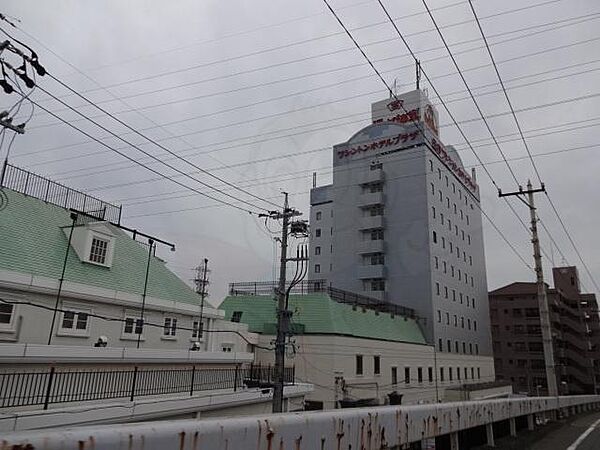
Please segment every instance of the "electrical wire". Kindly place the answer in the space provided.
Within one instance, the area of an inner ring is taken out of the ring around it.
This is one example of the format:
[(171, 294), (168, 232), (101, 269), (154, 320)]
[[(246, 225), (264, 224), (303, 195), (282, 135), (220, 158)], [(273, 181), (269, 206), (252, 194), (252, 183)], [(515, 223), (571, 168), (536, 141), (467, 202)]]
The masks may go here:
[[(471, 0), (468, 0), (470, 8), (472, 12), (491, 61), (508, 105), (522, 141), (540, 184), (543, 184), (540, 174), (531, 152), (529, 146), (525, 137), (513, 106), (501, 76), (499, 70), (478, 16)], [(550, 197), (547, 191), (544, 191), (546, 196), (568, 239), (585, 269), (597, 292), (600, 292), (600, 289), (597, 284), (573, 239), (566, 226), (554, 203)], [(544, 226), (546, 233), (551, 236), (548, 229)], [(553, 238), (551, 237), (554, 245), (558, 248)], [(561, 250), (560, 254), (564, 257)]]
[[(49, 311), (55, 311), (63, 313), (72, 311), (67, 309), (57, 308), (35, 303), (30, 301), (10, 300), (0, 297), (0, 302), (3, 303), (13, 305), (24, 305), (46, 310)], [(202, 331), (208, 333), (231, 333), (236, 335), (249, 344), (261, 349), (271, 351), (271, 348), (258, 345), (248, 340), (241, 332), (234, 330), (218, 330), (210, 329)], [(87, 316), (106, 321), (125, 323), (126, 319), (86, 312)], [(143, 322), (143, 326), (147, 326), (157, 328), (164, 329), (164, 324), (160, 324), (149, 322), (144, 319)], [(190, 331), (192, 332), (197, 331), (196, 329), (177, 325), (178, 330)]]
[(81, 133), (105, 147), (134, 163), (152, 172), (161, 177), (178, 185), (217, 202), (251, 214), (258, 214), (258, 212), (245, 208), (215, 197), (209, 194), (202, 192), (195, 188), (188, 186), (161, 172), (152, 168), (129, 156), (115, 148), (110, 146), (102, 141), (57, 115), (45, 107), (32, 100), (32, 102), (40, 108), (46, 111), (54, 117), (62, 121), (70, 127)]
[[(72, 88), (48, 72), (45, 73), (47, 75), (74, 94), (81, 98), (136, 134), (142, 137), (178, 159), (190, 165), (196, 169), (232, 187), (236, 186), (215, 175), (214, 175), (195, 164), (178, 155), (166, 147), (147, 136), (116, 117), (84, 96), (80, 94)], [(183, 175), (221, 194), (229, 197), (235, 200), (239, 200), (235, 196), (228, 194), (201, 181), (167, 163), (137, 146), (123, 139), (100, 124), (77, 110), (58, 98), (42, 87), (40, 85), (39, 89), (71, 110), (122, 141), (158, 162)], [(263, 201), (261, 198), (243, 189), (238, 189), (251, 196)], [(255, 208), (254, 204), (240, 200), (249, 206)], [(9, 38), (13, 38), (6, 31), (0, 28)], [(267, 201), (273, 205), (278, 206), (271, 202)], [(260, 207), (258, 209), (268, 210)]]

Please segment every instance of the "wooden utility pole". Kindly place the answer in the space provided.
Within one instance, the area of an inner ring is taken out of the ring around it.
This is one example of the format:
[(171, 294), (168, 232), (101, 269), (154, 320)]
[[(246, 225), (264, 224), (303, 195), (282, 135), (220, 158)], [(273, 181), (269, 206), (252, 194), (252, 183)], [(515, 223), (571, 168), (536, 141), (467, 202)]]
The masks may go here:
[[(523, 190), (520, 186), (519, 191), (507, 193), (499, 192), (499, 197), (516, 196), (527, 205), (530, 211), (531, 223), (532, 242), (534, 251), (534, 257), (537, 287), (537, 296), (543, 345), (546, 372), (548, 396), (557, 396), (558, 392), (551, 326), (546, 288), (543, 275), (542, 260), (537, 225), (538, 220), (534, 203), (534, 194), (540, 192), (546, 192), (543, 182), (540, 188), (534, 190), (530, 181), (527, 182), (527, 190)], [(528, 200), (523, 199), (526, 195)]]

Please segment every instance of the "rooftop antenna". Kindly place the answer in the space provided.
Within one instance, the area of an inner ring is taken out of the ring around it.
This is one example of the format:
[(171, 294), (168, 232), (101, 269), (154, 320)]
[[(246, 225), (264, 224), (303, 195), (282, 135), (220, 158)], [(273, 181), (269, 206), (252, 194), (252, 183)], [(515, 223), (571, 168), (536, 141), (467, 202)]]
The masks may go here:
[(316, 188), (317, 180), (317, 172), (313, 172), (313, 188)]
[(416, 80), (416, 89), (418, 90), (420, 89), (421, 69), (420, 62), (419, 60), (415, 60)]

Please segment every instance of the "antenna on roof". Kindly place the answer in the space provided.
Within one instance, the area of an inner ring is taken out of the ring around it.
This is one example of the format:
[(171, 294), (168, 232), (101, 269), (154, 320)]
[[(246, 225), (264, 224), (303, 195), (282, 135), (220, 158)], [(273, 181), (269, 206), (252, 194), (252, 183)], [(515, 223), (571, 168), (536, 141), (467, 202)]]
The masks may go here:
[(418, 90), (420, 89), (421, 69), (420, 62), (419, 60), (415, 60), (416, 80), (416, 89)]

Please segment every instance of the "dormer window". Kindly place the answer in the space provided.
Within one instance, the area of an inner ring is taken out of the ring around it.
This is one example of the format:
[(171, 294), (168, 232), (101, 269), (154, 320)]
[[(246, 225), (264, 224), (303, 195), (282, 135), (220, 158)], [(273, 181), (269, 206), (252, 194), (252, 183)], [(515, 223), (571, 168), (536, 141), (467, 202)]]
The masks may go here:
[(90, 262), (101, 264), (103, 265), (106, 264), (106, 259), (109, 241), (94, 236), (92, 239), (90, 252), (89, 259)]
[[(116, 236), (114, 232), (106, 222), (95, 222), (81, 226), (77, 226), (73, 231), (73, 235), (71, 244), (77, 255), (82, 262), (105, 267), (111, 267), (113, 258)], [(66, 226), (63, 231), (68, 238), (69, 228)]]

